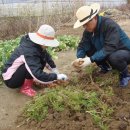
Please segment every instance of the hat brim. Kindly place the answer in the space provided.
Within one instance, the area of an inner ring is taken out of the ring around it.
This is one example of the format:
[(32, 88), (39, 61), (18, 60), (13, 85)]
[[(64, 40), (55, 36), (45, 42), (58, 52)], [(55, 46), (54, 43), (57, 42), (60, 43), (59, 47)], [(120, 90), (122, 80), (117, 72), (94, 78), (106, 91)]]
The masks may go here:
[(88, 22), (93, 18), (94, 18), (94, 15), (95, 17), (98, 13), (100, 9), (100, 5), (98, 4), (94, 5), (96, 4), (92, 4), (91, 6), (94, 11), (97, 10), (97, 11), (93, 16), (92, 14), (91, 18), (84, 20), (86, 21), (80, 22), (81, 21), (77, 20), (73, 27), (74, 28), (78, 28), (82, 26)]
[(58, 43), (57, 39), (51, 40), (41, 38), (35, 33), (28, 33), (30, 40), (37, 44), (50, 47), (55, 47), (59, 46), (59, 41)]

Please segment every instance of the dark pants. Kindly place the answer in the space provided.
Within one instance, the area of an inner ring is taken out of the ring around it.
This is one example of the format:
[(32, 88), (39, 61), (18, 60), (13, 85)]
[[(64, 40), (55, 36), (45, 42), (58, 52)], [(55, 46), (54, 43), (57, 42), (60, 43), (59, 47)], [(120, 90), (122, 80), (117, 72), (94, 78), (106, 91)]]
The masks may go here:
[(13, 75), (11, 79), (5, 81), (5, 83), (8, 87), (13, 88), (17, 88), (23, 85), (25, 79), (33, 79), (31, 75), (29, 73), (25, 67), (25, 64), (24, 64), (20, 66)]
[(128, 64), (130, 64), (130, 51), (126, 50), (119, 50), (113, 53), (108, 57), (108, 61), (113, 68), (118, 70), (118, 71), (122, 72), (126, 69)]
[(130, 51), (126, 50), (118, 50), (114, 52), (105, 59), (101, 61), (96, 62), (96, 63), (98, 66), (103, 65), (108, 63), (113, 67), (111, 68), (116, 69), (120, 72), (123, 72), (127, 67), (128, 64), (130, 64)]

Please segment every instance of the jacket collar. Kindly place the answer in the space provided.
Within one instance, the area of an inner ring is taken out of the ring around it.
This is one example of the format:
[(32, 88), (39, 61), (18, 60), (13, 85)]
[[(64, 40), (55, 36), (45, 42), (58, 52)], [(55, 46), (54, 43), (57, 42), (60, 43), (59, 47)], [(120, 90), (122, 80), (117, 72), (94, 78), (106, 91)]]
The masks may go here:
[(94, 32), (95, 35), (99, 33), (100, 33), (100, 27), (102, 19), (102, 16), (97, 15), (97, 24), (96, 28)]

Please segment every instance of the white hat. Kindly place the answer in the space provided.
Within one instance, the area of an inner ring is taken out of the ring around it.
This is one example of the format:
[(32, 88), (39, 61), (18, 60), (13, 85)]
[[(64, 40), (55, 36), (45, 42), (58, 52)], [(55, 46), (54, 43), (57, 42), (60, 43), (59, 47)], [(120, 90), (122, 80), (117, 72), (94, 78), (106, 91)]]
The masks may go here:
[(92, 4), (87, 6), (83, 6), (78, 9), (76, 13), (76, 16), (78, 19), (74, 25), (74, 28), (77, 28), (85, 24), (89, 21), (95, 16), (97, 15), (100, 9), (100, 5), (98, 3), (94, 3)]
[(31, 40), (32, 41), (37, 44), (45, 46), (55, 47), (59, 46), (59, 42), (56, 40), (54, 36), (55, 36), (55, 32), (53, 28), (51, 26), (47, 25), (41, 25), (39, 29), (36, 33), (28, 33), (29, 37)]

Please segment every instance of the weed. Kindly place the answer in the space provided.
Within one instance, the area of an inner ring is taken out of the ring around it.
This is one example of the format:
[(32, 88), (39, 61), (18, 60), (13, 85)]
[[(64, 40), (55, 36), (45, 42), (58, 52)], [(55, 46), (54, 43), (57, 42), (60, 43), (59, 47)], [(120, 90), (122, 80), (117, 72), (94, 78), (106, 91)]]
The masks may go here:
[(58, 87), (54, 89), (46, 89), (44, 95), (40, 95), (34, 98), (34, 100), (28, 105), (26, 107), (24, 111), (27, 118), (31, 119), (35, 119), (37, 121), (41, 121), (45, 119), (49, 113), (49, 110), (58, 111), (56, 112), (61, 112), (67, 109), (71, 111), (78, 112), (86, 112), (90, 114), (93, 117), (95, 124), (99, 126), (99, 127), (106, 128), (105, 124), (101, 123), (102, 121), (103, 123), (103, 118), (109, 117), (112, 112), (113, 112), (111, 107), (110, 109), (109, 106), (100, 100), (98, 94), (95, 92), (86, 92), (77, 88), (75, 88), (72, 86), (65, 87), (67, 88)]
[(95, 84), (94, 83), (93, 79), (92, 74), (94, 70), (95, 69), (93, 65), (87, 67), (86, 66), (85, 71), (89, 76), (91, 83), (91, 84)]

